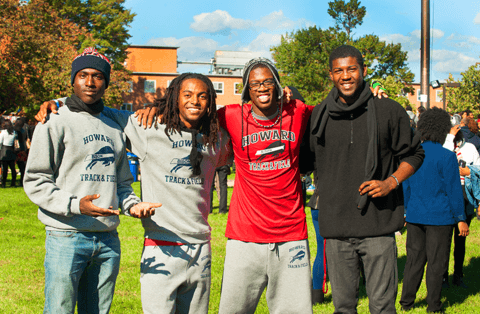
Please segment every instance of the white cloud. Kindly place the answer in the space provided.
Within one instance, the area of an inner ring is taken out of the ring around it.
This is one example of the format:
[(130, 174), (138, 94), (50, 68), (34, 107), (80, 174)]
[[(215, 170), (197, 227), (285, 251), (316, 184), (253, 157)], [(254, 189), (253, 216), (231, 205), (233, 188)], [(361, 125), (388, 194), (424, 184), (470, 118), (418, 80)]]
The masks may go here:
[(474, 24), (480, 24), (480, 12), (479, 12), (474, 19)]
[(286, 30), (290, 29), (291, 30), (299, 28), (305, 26), (310, 26), (314, 24), (305, 19), (299, 19), (296, 21), (291, 20), (284, 15), (283, 11), (279, 11), (275, 11), (263, 17), (259, 20), (255, 22), (255, 26), (259, 28), (266, 28), (270, 30)]
[(260, 56), (271, 59), (272, 58), (270, 50), (271, 47), (279, 44), (281, 39), (281, 35), (277, 34), (267, 34), (263, 32), (257, 36), (246, 48), (246, 50), (251, 51), (258, 52), (262, 55)]
[(469, 36), (461, 35), (457, 33), (454, 33), (447, 37), (445, 43), (446, 45), (463, 49), (470, 49), (474, 47), (474, 45), (480, 45), (480, 38), (473, 36)]
[(474, 64), (478, 61), (476, 58), (470, 57), (462, 53), (453, 51), (445, 50), (434, 50), (432, 53), (432, 61), (436, 62), (433, 68), (435, 71), (447, 73), (459, 73), (464, 71), (470, 66)]
[(302, 27), (307, 27), (313, 25), (313, 23), (303, 18), (295, 21), (288, 18), (284, 15), (283, 11), (275, 11), (257, 20), (240, 19), (234, 18), (226, 11), (218, 10), (210, 13), (202, 13), (193, 17), (194, 21), (190, 26), (191, 29), (198, 32), (204, 32), (214, 34), (230, 35), (234, 29), (235, 30), (258, 29), (256, 30), (267, 29), (272, 31), (281, 30), (293, 30)]
[(221, 45), (215, 40), (202, 37), (193, 37), (176, 38), (172, 37), (166, 38), (160, 38), (150, 39), (147, 43), (147, 45), (172, 46), (179, 47), (178, 52), (178, 61), (209, 61), (214, 55), (215, 50), (238, 50), (239, 46), (238, 41), (230, 45)]
[(233, 18), (228, 12), (220, 10), (215, 11), (210, 13), (202, 13), (193, 17), (194, 21), (190, 26), (191, 29), (198, 32), (217, 33), (221, 33), (226, 35), (230, 34), (232, 29), (246, 29), (252, 27), (252, 22), (248, 20)]
[(438, 29), (431, 29), (431, 37), (434, 38), (439, 39), (437, 38), (442, 38), (445, 34), (444, 32)]
[[(442, 38), (445, 34), (444, 32), (438, 29), (431, 29), (430, 32), (430, 36), (435, 39)], [(421, 30), (417, 29), (409, 33), (412, 37), (415, 37), (419, 39), (421, 38)]]

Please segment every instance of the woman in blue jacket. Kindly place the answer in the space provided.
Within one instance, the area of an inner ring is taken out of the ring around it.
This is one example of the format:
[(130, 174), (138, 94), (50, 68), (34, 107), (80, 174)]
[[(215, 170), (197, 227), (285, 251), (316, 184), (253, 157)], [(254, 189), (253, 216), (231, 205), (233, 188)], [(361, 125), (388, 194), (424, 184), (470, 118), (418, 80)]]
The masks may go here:
[(455, 224), (457, 224), (461, 236), (468, 236), (468, 227), (465, 221), (463, 194), (460, 181), (458, 162), (455, 153), (441, 147), (451, 127), (450, 116), (446, 111), (436, 108), (432, 108), (423, 113), (416, 128), (421, 134), (423, 147), (425, 151), (425, 157), (422, 167), (410, 178), (403, 183), (407, 228), (407, 259), (405, 267), (402, 294), (400, 302), (403, 310), (409, 310), (413, 308), (416, 295), (421, 283), (425, 266), (428, 260), (427, 271), (426, 275), (428, 312), (443, 312), (441, 298), (443, 274), (447, 270), (450, 251), (451, 235)]

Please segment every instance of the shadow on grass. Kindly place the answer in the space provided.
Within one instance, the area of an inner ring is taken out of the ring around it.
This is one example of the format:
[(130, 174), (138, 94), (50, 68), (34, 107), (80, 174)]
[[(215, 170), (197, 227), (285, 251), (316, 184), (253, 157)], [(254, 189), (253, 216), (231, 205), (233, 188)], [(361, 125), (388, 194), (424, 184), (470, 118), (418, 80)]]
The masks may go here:
[[(450, 306), (463, 303), (465, 300), (471, 296), (477, 295), (480, 291), (480, 257), (472, 257), (467, 265), (464, 266), (464, 281), (468, 287), (467, 289), (463, 288), (450, 284), (450, 288), (442, 290), (443, 294), (447, 298), (447, 302)], [(449, 276), (449, 281), (452, 282), (452, 275)]]

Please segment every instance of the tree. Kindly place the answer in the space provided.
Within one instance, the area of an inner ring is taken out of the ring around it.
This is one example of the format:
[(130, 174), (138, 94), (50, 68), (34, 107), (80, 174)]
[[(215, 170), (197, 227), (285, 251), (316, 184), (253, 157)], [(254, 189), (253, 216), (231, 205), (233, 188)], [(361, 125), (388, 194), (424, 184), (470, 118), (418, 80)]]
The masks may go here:
[[(60, 97), (72, 95), (72, 90), (70, 82), (71, 64), (77, 52), (76, 47), (80, 41), (79, 38), (90, 38), (91, 36), (85, 29), (59, 16), (55, 10), (51, 8), (45, 0), (31, 0), (25, 5), (19, 5), (19, 0), (3, 0), (0, 4), (0, 10), (3, 14), (0, 23), (0, 112), (6, 111), (13, 111), (21, 107), (30, 117), (37, 111), (39, 106), (43, 101)], [(111, 76), (110, 85), (104, 98), (106, 104), (109, 105), (121, 103), (121, 93), (128, 90), (128, 74), (125, 70), (121, 71), (113, 70)]]
[(415, 108), (415, 105), (411, 103), (405, 95), (408, 93), (412, 93), (414, 92), (412, 87), (405, 86), (405, 84), (394, 77), (389, 75), (388, 77), (376, 79), (376, 81), (380, 82), (382, 86), (385, 90), (389, 98), (397, 102), (405, 108), (408, 105), (413, 108)]
[[(387, 44), (383, 42), (375, 35), (368, 35), (355, 39), (351, 38), (348, 32), (333, 27), (323, 30), (315, 26), (303, 29), (282, 36), (280, 44), (271, 49), (275, 62), (282, 76), (282, 83), (295, 86), (301, 93), (308, 104), (316, 105), (324, 99), (333, 86), (329, 78), (329, 65), (328, 61), (330, 53), (338, 46), (346, 44), (354, 46), (361, 51), (368, 69), (367, 79), (393, 77), (400, 83), (407, 84), (413, 81), (414, 76), (407, 66), (407, 52), (403, 52), (400, 44)], [(334, 3), (344, 3), (338, 0)], [(351, 1), (359, 5), (359, 2)]]
[(124, 8), (124, 0), (47, 0), (48, 3), (58, 12), (60, 16), (86, 29), (91, 36), (80, 36), (77, 50), (81, 51), (85, 48), (93, 46), (101, 53), (106, 55), (115, 65), (115, 69), (120, 69), (127, 56), (126, 50), (128, 46), (127, 41), (131, 36), (128, 32), (128, 28), (133, 19), (135, 14)]
[(348, 37), (350, 37), (351, 32), (357, 25), (361, 25), (363, 23), (363, 19), (366, 14), (366, 10), (365, 6), (360, 6), (361, 2), (357, 0), (352, 0), (347, 3), (342, 0), (336, 0), (328, 3), (329, 5), (328, 14), (334, 18), (336, 25), (337, 30), (340, 30), (340, 25), (342, 25), (346, 32)]
[(26, 5), (18, 5), (19, 0), (4, 0), (0, 6), (3, 16), (0, 20), (0, 99), (4, 110), (13, 110), (20, 106), (27, 106), (25, 111), (28, 112), (28, 105), (46, 99), (50, 99), (55, 96), (65, 96), (68, 79), (67, 66), (71, 61), (76, 52), (73, 44), (77, 41), (77, 37), (86, 33), (72, 23), (61, 18), (42, 0), (32, 0)]
[(469, 109), (476, 115), (480, 114), (480, 64), (478, 63), (469, 67), (465, 72), (461, 73), (462, 77), (460, 80), (456, 81), (450, 73), (447, 83), (460, 83), (460, 87), (446, 87), (446, 91), (447, 111), (453, 114), (462, 111)]

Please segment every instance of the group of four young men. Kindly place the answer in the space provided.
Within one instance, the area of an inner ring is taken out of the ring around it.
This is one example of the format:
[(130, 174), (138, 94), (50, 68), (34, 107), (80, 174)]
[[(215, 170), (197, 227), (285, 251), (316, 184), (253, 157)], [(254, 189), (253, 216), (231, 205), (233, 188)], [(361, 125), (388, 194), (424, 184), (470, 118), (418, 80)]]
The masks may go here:
[[(264, 288), (271, 313), (312, 313), (311, 280), (306, 222), (301, 190), (300, 173), (316, 164), (320, 229), (327, 242), (326, 248), (334, 304), (337, 312), (352, 313), (356, 310), (360, 258), (364, 263), (371, 313), (394, 312), (397, 282), (395, 231), (403, 226), (402, 194), (398, 186), (421, 165), (423, 154), (418, 138), (413, 136), (407, 115), (400, 105), (388, 99), (374, 99), (371, 90), (364, 81), (366, 71), (360, 51), (350, 46), (341, 46), (333, 51), (330, 57), (330, 76), (335, 85), (325, 101), (314, 109), (297, 100), (284, 100), (279, 74), (270, 60), (260, 58), (251, 60), (244, 68), (242, 105), (228, 105), (216, 112), (215, 95), (212, 82), (201, 74), (182, 74), (173, 81), (158, 104), (158, 126), (144, 130), (130, 113), (105, 108), (92, 114), (91, 120), (111, 118), (130, 140), (133, 152), (139, 157), (142, 169), (142, 200), (147, 201), (142, 216), (145, 238), (141, 267), (142, 303), (145, 313), (207, 313), (211, 272), (210, 229), (207, 220), (210, 202), (210, 190), (215, 168), (229, 162), (233, 151), (237, 172), (226, 230), (227, 244), (219, 313), (253, 313)], [(110, 151), (93, 152), (92, 160), (108, 164)], [(56, 162), (62, 162), (53, 158), (43, 170), (58, 180)], [(58, 118), (71, 114), (71, 96), (66, 100), (67, 108), (59, 109)], [(52, 129), (49, 134), (57, 132), (54, 117), (40, 129)], [(85, 231), (66, 224), (49, 228), (72, 231)], [(53, 220), (58, 214), (40, 204), (40, 211), (49, 212)], [(150, 216), (150, 208), (161, 202), (163, 207)], [(33, 179), (27, 178), (25, 182), (40, 189)], [(26, 168), (38, 171), (33, 160)], [(80, 178), (99, 179), (88, 174), (81, 174)], [(65, 142), (58, 144), (63, 148), (76, 144)], [(82, 136), (86, 145), (91, 136)], [(78, 194), (72, 184), (70, 193)], [(96, 107), (96, 100), (86, 106)]]

